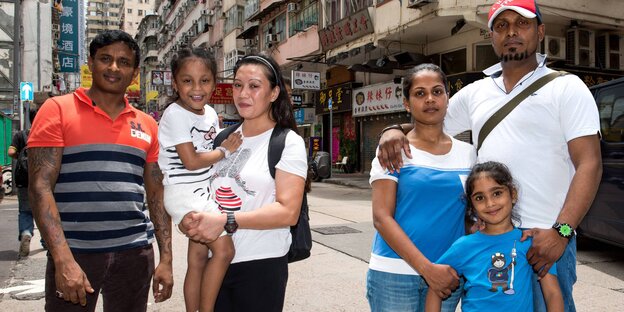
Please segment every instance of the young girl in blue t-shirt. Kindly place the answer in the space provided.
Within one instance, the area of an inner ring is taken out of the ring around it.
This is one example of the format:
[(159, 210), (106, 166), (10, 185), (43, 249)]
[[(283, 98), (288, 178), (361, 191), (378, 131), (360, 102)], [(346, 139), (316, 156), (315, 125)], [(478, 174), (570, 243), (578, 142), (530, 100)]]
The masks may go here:
[[(533, 311), (532, 268), (527, 260), (526, 255), (532, 240), (521, 241), (522, 231), (514, 226), (514, 221), (518, 220), (513, 210), (518, 198), (518, 193), (509, 170), (505, 165), (497, 162), (485, 162), (474, 166), (466, 181), (466, 193), (468, 214), (479, 219), (482, 224), (481, 229), (474, 234), (459, 238), (438, 260), (438, 264), (447, 264), (454, 268), (458, 274), (465, 278), (464, 288), (465, 292), (461, 300), (462, 311), (520, 311), (524, 312)], [(556, 276), (556, 269), (554, 265), (540, 281), (548, 311), (563, 311), (563, 300)], [(441, 299), (435, 292), (428, 292), (425, 311), (440, 311)]]

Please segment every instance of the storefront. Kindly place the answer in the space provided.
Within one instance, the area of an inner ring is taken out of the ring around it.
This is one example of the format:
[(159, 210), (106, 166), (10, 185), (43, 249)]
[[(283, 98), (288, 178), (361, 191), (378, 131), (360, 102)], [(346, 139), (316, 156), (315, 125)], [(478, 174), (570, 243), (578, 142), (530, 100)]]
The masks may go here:
[[(322, 116), (322, 150), (330, 152), (332, 156), (332, 164), (341, 159), (345, 156), (349, 157), (350, 168), (358, 168), (358, 158), (357, 147), (359, 143), (355, 130), (355, 123), (352, 116), (352, 91), (354, 87), (359, 87), (362, 85), (350, 82), (330, 87), (319, 92), (319, 100), (316, 106), (316, 116)], [(331, 118), (330, 115), (330, 102), (332, 111)]]
[(353, 103), (352, 115), (357, 120), (356, 128), (362, 143), (359, 149), (361, 163), (360, 167), (362, 171), (366, 172), (370, 171), (371, 163), (375, 156), (379, 138), (379, 134), (383, 128), (391, 124), (398, 124), (410, 122), (410, 116), (406, 111), (403, 105), (403, 93), (401, 84), (393, 82), (385, 82), (360, 88), (353, 91)]
[(237, 123), (240, 121), (240, 117), (237, 112), (233, 99), (233, 91), (231, 83), (218, 83), (215, 87), (215, 89), (209, 101), (209, 102), (213, 107), (218, 115), (220, 120), (220, 126), (224, 128)]

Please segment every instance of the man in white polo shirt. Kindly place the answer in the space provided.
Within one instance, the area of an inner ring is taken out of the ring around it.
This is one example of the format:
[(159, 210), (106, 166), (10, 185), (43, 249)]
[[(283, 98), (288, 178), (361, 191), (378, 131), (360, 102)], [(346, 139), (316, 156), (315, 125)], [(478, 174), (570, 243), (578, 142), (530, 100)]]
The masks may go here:
[[(602, 171), (599, 141), (599, 116), (593, 97), (584, 83), (576, 75), (565, 75), (556, 78), (529, 96), (498, 124), (483, 142), (478, 155), (478, 162), (493, 160), (506, 164), (510, 169), (519, 187), (519, 201), (516, 207), (526, 234), (533, 235), (533, 246), (526, 257), (542, 277), (556, 261), (558, 278), (563, 294), (566, 311), (575, 311), (572, 288), (576, 280), (576, 243), (574, 231), (590, 207), (598, 187)], [(445, 122), (445, 132), (454, 135), (471, 129), (473, 142), (477, 142), (479, 132), (489, 117), (535, 81), (553, 71), (544, 65), (545, 56), (536, 52), (545, 34), (545, 27), (535, 0), (499, 0), (491, 6), (488, 21), (493, 49), (501, 62), (483, 71), (488, 77), (466, 86), (451, 98)], [(386, 168), (393, 170), (402, 167), (400, 154), (402, 150), (410, 157), (407, 141), (399, 130), (385, 130), (380, 142), (379, 160)], [(537, 281), (534, 285), (535, 311), (547, 311)]]

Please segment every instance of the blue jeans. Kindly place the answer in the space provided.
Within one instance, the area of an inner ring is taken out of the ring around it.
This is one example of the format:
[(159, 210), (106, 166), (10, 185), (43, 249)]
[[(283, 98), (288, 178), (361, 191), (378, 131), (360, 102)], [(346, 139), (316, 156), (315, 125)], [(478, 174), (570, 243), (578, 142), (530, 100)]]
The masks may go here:
[[(369, 269), (367, 275), (367, 297), (372, 312), (396, 312), (419, 311), (424, 311), (428, 286), (424, 278), (417, 275), (406, 275), (383, 272)], [(441, 312), (454, 312), (463, 293), (463, 281), (460, 279), (460, 286), (453, 292), (451, 296), (442, 302)]]
[[(577, 279), (576, 270), (576, 237), (572, 237), (569, 242), (563, 254), (556, 263), (557, 267), (557, 277), (561, 290), (564, 302), (564, 307), (566, 312), (575, 312), (576, 310), (572, 294), (573, 290), (573, 286)], [(539, 282), (537, 279), (537, 275), (533, 275), (533, 282), (534, 312), (547, 312), (546, 306)]]
[(28, 188), (17, 188), (18, 198), (18, 229), (19, 231), (18, 236), (18, 240), (21, 240), (21, 235), (27, 233), (33, 236), (34, 227), (33, 216), (31, 208), (28, 201)]

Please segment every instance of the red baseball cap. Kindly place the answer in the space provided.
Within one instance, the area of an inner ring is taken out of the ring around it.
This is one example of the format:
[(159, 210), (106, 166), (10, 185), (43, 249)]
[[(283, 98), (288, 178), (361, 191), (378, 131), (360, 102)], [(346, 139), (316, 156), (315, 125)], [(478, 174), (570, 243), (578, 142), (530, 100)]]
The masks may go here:
[(488, 28), (492, 29), (494, 20), (498, 15), (506, 10), (512, 10), (521, 15), (527, 18), (537, 18), (538, 24), (542, 24), (541, 15), (539, 9), (535, 0), (497, 0), (492, 6), (489, 12), (488, 21)]

